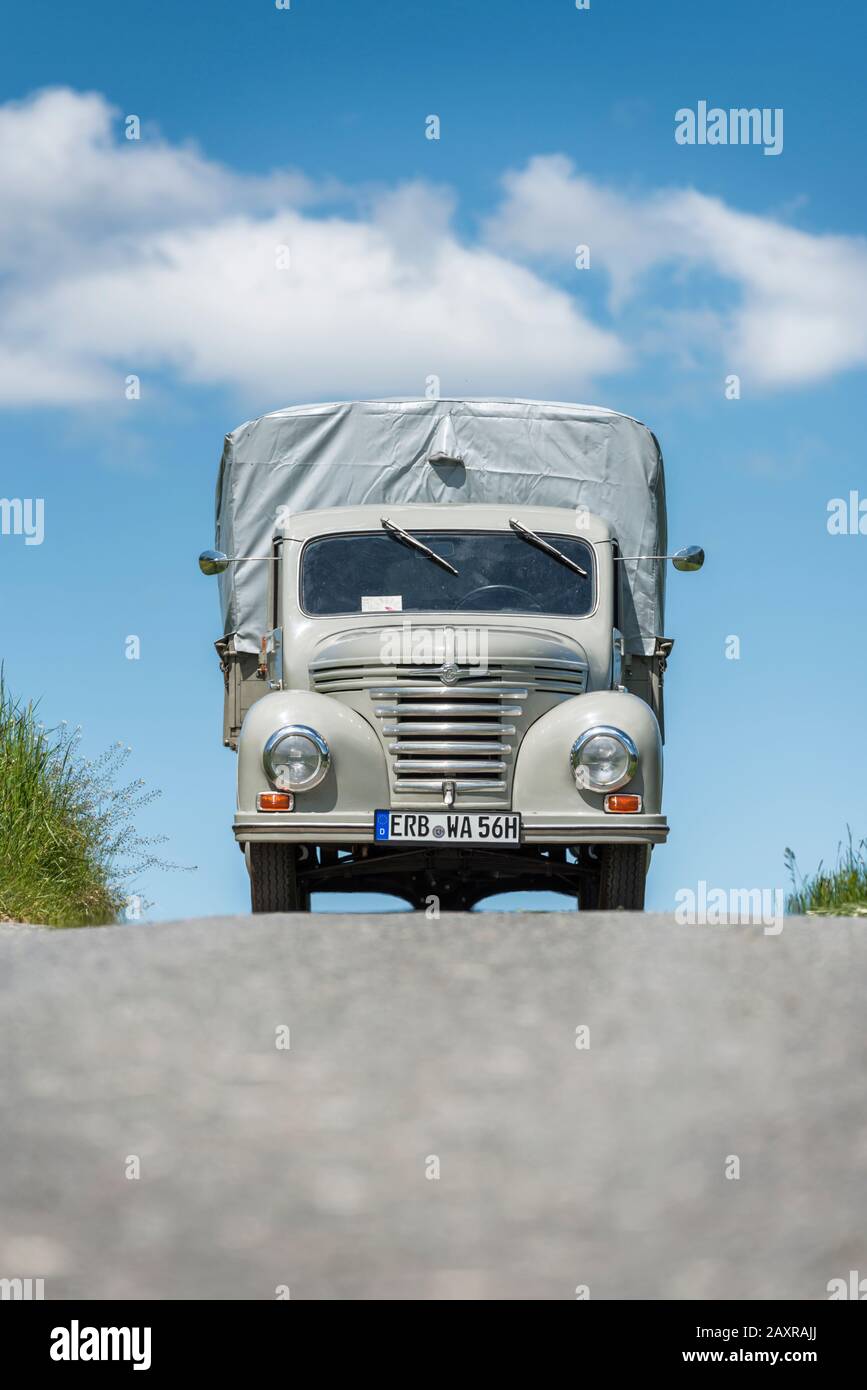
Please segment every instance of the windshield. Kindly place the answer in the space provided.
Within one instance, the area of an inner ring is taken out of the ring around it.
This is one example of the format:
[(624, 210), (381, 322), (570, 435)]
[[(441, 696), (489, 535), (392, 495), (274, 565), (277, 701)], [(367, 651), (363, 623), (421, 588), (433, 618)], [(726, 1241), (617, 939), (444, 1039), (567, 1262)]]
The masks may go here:
[(412, 531), (412, 535), (459, 571), (456, 576), (388, 532), (332, 535), (307, 542), (303, 554), (301, 577), (302, 610), (313, 616), (383, 612), (445, 611), (452, 612), (536, 612), (577, 617), (588, 615), (594, 607), (594, 567), (591, 546), (579, 538), (540, 532), (540, 536), (588, 572), (584, 577), (513, 532)]

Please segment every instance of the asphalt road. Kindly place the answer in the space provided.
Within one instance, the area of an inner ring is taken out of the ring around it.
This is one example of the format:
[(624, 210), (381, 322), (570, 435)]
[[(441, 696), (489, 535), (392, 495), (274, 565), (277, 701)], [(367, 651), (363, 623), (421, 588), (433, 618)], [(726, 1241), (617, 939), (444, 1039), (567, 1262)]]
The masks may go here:
[[(439, 923), (404, 914), (384, 917), (239, 918), (61, 932), (0, 930), (0, 1036), (4, 1075), (0, 1143), (0, 1277), (44, 1277), (46, 1297), (266, 1298), (287, 1285), (293, 1298), (573, 1298), (580, 1284), (595, 1298), (825, 1298), (827, 1281), (867, 1267), (867, 922), (790, 920), (779, 937), (752, 927), (685, 927), (652, 915), (448, 914)], [(589, 1048), (575, 1048), (577, 1028), (589, 1028)]]

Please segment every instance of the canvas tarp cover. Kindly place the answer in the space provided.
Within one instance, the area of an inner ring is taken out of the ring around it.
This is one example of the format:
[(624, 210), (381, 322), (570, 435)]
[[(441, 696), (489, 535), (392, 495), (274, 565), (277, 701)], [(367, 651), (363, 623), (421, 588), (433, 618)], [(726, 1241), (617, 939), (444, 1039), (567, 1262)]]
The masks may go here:
[[(625, 556), (665, 554), (666, 534), (663, 465), (653, 433), (631, 417), (597, 407), (524, 401), (422, 399), (323, 404), (288, 408), (244, 424), (227, 436), (216, 491), (216, 547), (231, 556), (268, 554), (281, 508), (293, 512), (359, 504), (458, 503), (510, 504), (520, 520), (521, 504), (587, 509), (609, 522)], [(652, 654), (657, 636), (663, 635), (664, 563), (621, 563), (621, 622), (627, 652)], [(220, 580), (224, 635), (234, 634), (236, 651), (256, 652), (267, 625), (267, 563), (232, 564)], [(461, 464), (436, 461), (437, 454), (460, 459)]]

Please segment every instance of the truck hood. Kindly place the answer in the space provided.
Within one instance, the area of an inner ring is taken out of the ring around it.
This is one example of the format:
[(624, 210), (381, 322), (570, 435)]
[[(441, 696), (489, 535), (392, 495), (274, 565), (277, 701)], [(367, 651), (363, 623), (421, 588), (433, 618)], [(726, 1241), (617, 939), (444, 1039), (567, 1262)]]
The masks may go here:
[(589, 665), (586, 650), (567, 635), (534, 626), (467, 623), (429, 624), (394, 621), (331, 633), (313, 648), (310, 663), (311, 687), (325, 693), (349, 688), (349, 682), (358, 689), (389, 678), (418, 676), (453, 684), (489, 676), (501, 680), (519, 680), (536, 688), (578, 693), (586, 687)]

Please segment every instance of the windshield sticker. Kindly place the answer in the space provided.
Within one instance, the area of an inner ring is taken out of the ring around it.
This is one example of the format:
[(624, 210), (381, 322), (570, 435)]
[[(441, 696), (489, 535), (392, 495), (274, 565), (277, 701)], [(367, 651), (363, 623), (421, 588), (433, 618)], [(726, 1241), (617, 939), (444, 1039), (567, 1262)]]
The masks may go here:
[(361, 595), (361, 612), (402, 612), (402, 595)]

